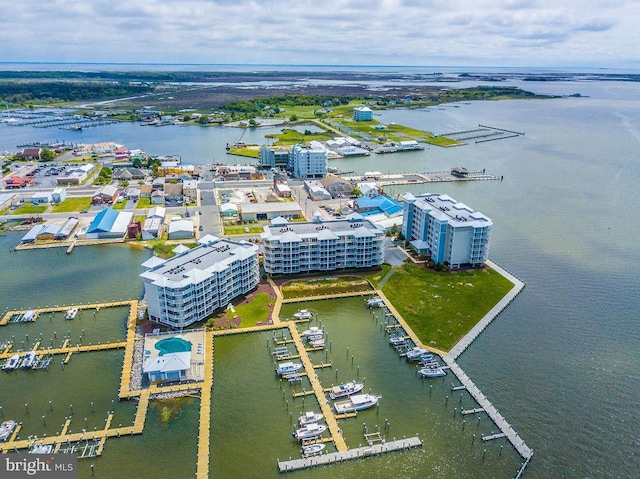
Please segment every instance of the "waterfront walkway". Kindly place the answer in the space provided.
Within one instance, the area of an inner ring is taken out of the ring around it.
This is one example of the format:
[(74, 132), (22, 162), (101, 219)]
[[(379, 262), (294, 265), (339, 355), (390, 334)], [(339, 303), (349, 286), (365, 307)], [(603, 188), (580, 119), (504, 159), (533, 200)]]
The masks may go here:
[(381, 454), (413, 448), (420, 447), (424, 444), (417, 436), (404, 439), (361, 447), (320, 455), (286, 461), (278, 461), (278, 468), (281, 473), (287, 472), (319, 466), (334, 464), (340, 462), (364, 458)]
[(296, 328), (295, 323), (288, 323), (289, 330), (294, 342), (308, 378), (315, 394), (334, 444), (338, 452), (347, 451), (348, 448), (345, 441), (340, 428), (315, 371), (316, 367), (321, 367), (325, 365), (316, 366), (312, 364), (300, 335)]

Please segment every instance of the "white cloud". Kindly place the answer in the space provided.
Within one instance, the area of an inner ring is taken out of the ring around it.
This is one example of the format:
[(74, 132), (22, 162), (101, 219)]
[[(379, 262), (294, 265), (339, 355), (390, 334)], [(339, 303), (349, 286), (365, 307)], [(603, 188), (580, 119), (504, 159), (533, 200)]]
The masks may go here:
[(548, 0), (332, 0), (318, 1), (252, 0), (94, 0), (87, 2), (56, 0), (45, 2), (33, 0), (0, 0), (0, 42), (3, 46), (2, 61), (139, 62), (196, 63), (290, 63), (313, 64), (332, 63), (367, 64), (441, 65), (466, 63), (470, 65), (609, 66), (636, 65), (640, 6), (635, 0), (613, 0), (560, 2)]

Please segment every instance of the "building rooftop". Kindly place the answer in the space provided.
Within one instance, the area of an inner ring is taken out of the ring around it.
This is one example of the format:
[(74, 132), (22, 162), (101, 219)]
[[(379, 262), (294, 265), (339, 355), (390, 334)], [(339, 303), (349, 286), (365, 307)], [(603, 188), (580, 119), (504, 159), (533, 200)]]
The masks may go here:
[(264, 231), (261, 235), (262, 239), (278, 240), (282, 242), (300, 242), (307, 238), (316, 237), (321, 240), (326, 240), (337, 239), (342, 236), (352, 235), (356, 237), (372, 237), (382, 233), (382, 230), (369, 221), (356, 218), (352, 219), (318, 222), (290, 223), (286, 225), (268, 225), (264, 227)]
[(492, 221), (482, 213), (475, 211), (464, 203), (457, 201), (445, 194), (426, 194), (415, 196), (410, 193), (404, 195), (405, 201), (415, 200), (415, 205), (423, 209), (430, 209), (432, 212), (432, 216), (441, 221), (445, 221), (454, 226), (459, 226), (466, 225), (478, 227), (485, 226), (492, 226)]
[[(180, 255), (169, 259), (152, 267), (145, 272), (141, 274), (142, 277), (153, 281), (153, 283), (162, 286), (178, 287), (200, 282), (213, 274), (225, 269), (236, 260), (242, 260), (257, 255), (258, 247), (248, 242), (236, 242), (228, 240), (218, 240), (212, 243), (202, 245)], [(143, 266), (151, 266), (146, 261)]]

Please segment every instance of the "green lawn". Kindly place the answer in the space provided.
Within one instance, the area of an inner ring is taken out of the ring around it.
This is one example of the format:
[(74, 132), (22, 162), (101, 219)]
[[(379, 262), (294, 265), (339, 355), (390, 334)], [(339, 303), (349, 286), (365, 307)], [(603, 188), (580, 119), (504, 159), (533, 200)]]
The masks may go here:
[(69, 198), (69, 197), (60, 203), (52, 206), (51, 213), (72, 212), (78, 212), (84, 210), (88, 210), (92, 203), (92, 197), (77, 197)]
[[(291, 146), (300, 143), (306, 143), (313, 140), (320, 141), (327, 141), (333, 138), (336, 135), (324, 132), (314, 132), (311, 134), (307, 135), (294, 129), (284, 128), (281, 133), (265, 135), (266, 138), (277, 138), (275, 145), (280, 146)], [(303, 128), (304, 124), (300, 127)]]
[(148, 197), (142, 197), (144, 198), (139, 198), (139, 199), (136, 205), (136, 208), (140, 209), (149, 208), (151, 207), (151, 199)]
[(360, 291), (369, 291), (372, 289), (369, 283), (361, 277), (355, 276), (342, 276), (339, 277), (297, 280), (288, 281), (281, 286), (281, 290), (284, 298), (300, 298), (310, 296), (320, 296)]
[(359, 275), (367, 279), (376, 289), (381, 281), (391, 269), (390, 265), (385, 263), (381, 265), (379, 270), (368, 273), (363, 274)]
[(35, 215), (44, 213), (48, 207), (47, 205), (40, 205), (24, 204), (11, 212), (12, 215)]
[(512, 283), (495, 271), (489, 268), (478, 270), (459, 271), (452, 273), (438, 273), (410, 263), (398, 268), (383, 288), (383, 292), (423, 343), (444, 350), (449, 350), (513, 287)]
[(257, 293), (250, 303), (240, 305), (235, 307), (236, 314), (240, 317), (242, 321), (239, 328), (248, 327), (252, 327), (256, 325), (256, 322), (265, 322), (268, 318), (270, 300), (268, 293)]
[[(262, 224), (253, 224), (252, 226), (244, 225), (224, 226), (224, 235), (250, 234), (261, 234), (264, 230), (264, 225), (269, 224), (266, 222)], [(248, 228), (249, 231), (246, 231), (245, 228)]]
[(122, 210), (126, 207), (127, 203), (127, 201), (126, 199), (121, 202), (115, 202), (112, 206), (113, 209), (116, 210)]

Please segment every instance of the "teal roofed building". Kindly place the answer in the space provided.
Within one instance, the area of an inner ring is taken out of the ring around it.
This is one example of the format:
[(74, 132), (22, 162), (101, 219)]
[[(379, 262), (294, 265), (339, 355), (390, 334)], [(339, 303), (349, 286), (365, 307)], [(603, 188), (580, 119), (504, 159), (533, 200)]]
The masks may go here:
[(365, 216), (382, 213), (389, 217), (396, 215), (403, 211), (403, 206), (397, 201), (385, 195), (379, 195), (372, 198), (365, 196), (357, 198), (354, 202), (354, 206), (356, 211)]

